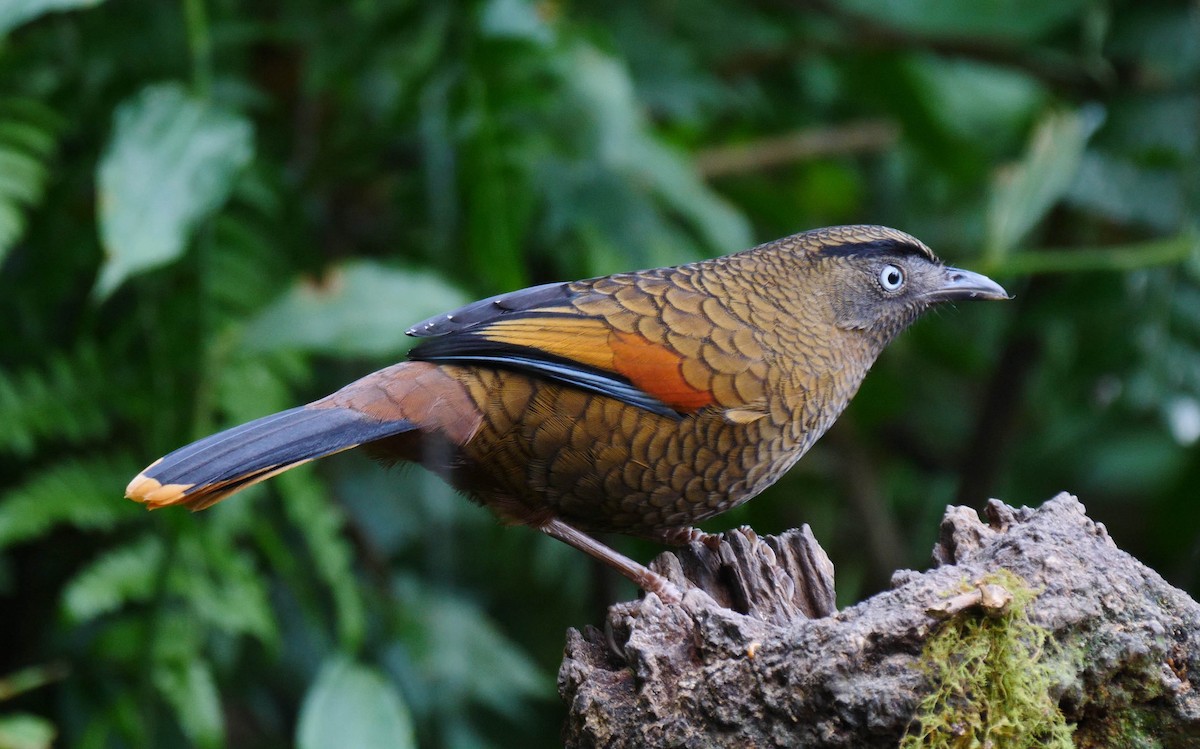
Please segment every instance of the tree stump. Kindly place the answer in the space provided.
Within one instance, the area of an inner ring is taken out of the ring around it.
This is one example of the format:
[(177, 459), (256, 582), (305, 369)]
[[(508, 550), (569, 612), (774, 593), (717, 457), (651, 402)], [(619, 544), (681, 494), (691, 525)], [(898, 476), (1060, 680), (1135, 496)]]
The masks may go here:
[[(1076, 498), (1062, 493), (1036, 509), (1014, 509), (992, 499), (985, 510), (986, 524), (968, 507), (948, 507), (934, 551), (935, 568), (923, 573), (901, 570), (893, 576), (892, 589), (839, 612), (833, 606), (832, 567), (807, 528), (762, 539), (746, 529), (728, 532), (717, 549), (700, 544), (658, 557), (654, 567), (687, 589), (682, 604), (664, 605), (655, 595), (610, 608), (605, 629), (570, 630), (558, 681), (560, 694), (570, 707), (563, 740), (571, 747), (894, 747), (914, 725), (922, 700), (946, 678), (929, 659), (930, 639), (957, 623), (999, 615), (1013, 606), (1012, 578), (1023, 582), (1029, 592), (1024, 618), (1049, 646), (1031, 650), (1048, 679), (1044, 692), (1052, 711), (1064, 718), (1077, 747), (1155, 746), (1167, 749), (1200, 746), (1200, 697), (1195, 680), (1200, 671), (1200, 605), (1115, 545), (1102, 525), (1091, 521)], [(979, 689), (959, 693), (955, 705), (967, 710)], [(939, 729), (948, 737), (968, 728), (951, 722)]]

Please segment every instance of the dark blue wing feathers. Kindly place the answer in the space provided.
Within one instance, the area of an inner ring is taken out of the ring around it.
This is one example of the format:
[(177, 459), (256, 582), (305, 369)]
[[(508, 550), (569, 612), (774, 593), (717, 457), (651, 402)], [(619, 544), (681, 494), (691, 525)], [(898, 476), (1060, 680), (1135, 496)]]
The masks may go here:
[(569, 282), (557, 282), (532, 287), (487, 298), (430, 318), (409, 328), (405, 333), (410, 336), (421, 337), (439, 336), (465, 330), (480, 324), (490, 322), (510, 314), (529, 311), (568, 302), (572, 295)]

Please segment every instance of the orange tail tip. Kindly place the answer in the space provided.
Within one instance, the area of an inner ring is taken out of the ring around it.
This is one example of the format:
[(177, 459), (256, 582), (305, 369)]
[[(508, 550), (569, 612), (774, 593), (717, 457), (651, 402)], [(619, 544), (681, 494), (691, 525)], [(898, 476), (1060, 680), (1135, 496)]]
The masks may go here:
[[(136, 475), (126, 488), (125, 497), (140, 503), (147, 505), (148, 509), (154, 509), (175, 504), (186, 501), (185, 495), (188, 490), (192, 488), (194, 484), (163, 484), (159, 481), (146, 475), (145, 471)], [(157, 461), (145, 470), (147, 471), (161, 461)]]

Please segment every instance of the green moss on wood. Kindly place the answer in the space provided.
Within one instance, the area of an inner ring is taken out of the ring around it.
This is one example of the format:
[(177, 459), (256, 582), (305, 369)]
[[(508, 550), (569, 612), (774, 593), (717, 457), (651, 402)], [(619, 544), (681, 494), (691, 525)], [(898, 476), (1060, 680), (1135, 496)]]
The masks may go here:
[(1038, 595), (1018, 576), (1004, 569), (979, 580), (976, 585), (997, 584), (1012, 594), (1012, 601), (995, 615), (967, 609), (944, 624), (926, 643), (921, 662), (935, 688), (920, 703), (900, 749), (966, 749), (970, 747), (1039, 747), (1047, 749), (1071, 749), (1073, 729), (1064, 718), (1050, 692), (1060, 681), (1057, 652), (1047, 630), (1029, 621), (1028, 606)]

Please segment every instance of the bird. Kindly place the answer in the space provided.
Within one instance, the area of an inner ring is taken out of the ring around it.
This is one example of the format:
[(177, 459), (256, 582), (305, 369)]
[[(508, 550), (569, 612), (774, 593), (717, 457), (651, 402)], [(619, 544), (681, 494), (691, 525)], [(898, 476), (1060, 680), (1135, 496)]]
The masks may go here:
[(927, 245), (907, 233), (881, 226), (855, 225), (809, 230), (725, 256), (674, 266), (536, 286), (491, 297), (421, 322), (405, 332), (419, 340), (406, 359), (360, 378), (324, 398), (228, 429), (173, 451), (145, 468), (127, 485), (126, 496), (153, 509), (174, 504), (200, 510), (290, 468), (361, 445), (381, 460), (421, 463), (506, 523), (529, 526), (592, 555), (668, 603), (682, 599), (678, 586), (595, 538), (596, 533), (619, 533), (676, 545), (714, 538), (694, 526), (756, 496), (794, 465), (839, 416), (886, 345), (929, 308), (946, 301), (1011, 299), (1002, 287), (982, 274), (944, 265)]

